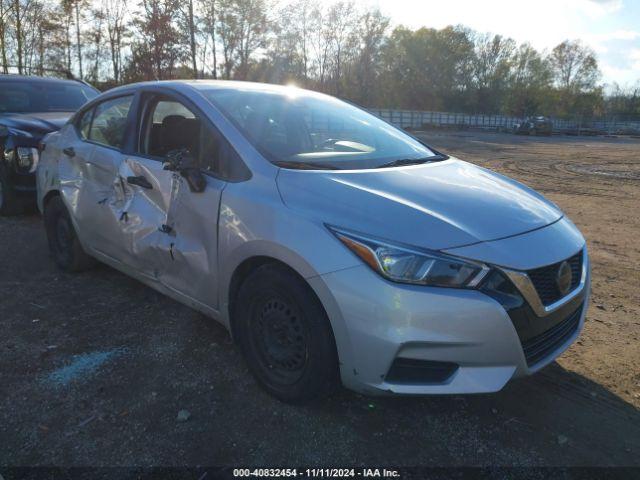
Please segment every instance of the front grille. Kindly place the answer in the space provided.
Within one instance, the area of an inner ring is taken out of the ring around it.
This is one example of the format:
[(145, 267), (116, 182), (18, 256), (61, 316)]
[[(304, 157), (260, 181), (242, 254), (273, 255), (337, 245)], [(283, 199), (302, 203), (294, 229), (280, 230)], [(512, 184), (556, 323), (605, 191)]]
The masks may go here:
[[(543, 305), (547, 306), (561, 299), (563, 296), (559, 289), (556, 281), (561, 262), (555, 264), (528, 271), (527, 273), (533, 284)], [(571, 268), (572, 274), (572, 278), (570, 291), (573, 291), (579, 285), (581, 280), (583, 256), (581, 251), (567, 260)]]
[(395, 359), (390, 369), (385, 378), (386, 382), (401, 384), (443, 384), (457, 371), (458, 367), (456, 363), (403, 358), (400, 357)]
[(578, 327), (582, 310), (582, 305), (565, 319), (546, 331), (525, 341), (521, 341), (527, 363), (529, 368), (544, 359), (560, 346), (575, 332)]

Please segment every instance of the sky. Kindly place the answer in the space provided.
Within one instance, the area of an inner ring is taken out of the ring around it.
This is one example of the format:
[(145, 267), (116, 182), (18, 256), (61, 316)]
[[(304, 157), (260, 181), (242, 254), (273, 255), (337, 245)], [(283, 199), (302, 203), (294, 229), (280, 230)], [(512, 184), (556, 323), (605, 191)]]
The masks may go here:
[(414, 28), (423, 26), (441, 28), (450, 25), (462, 24), (478, 31), (504, 35), (512, 38), (519, 42), (528, 42), (540, 50), (550, 50), (565, 39), (579, 39), (596, 51), (603, 76), (602, 81), (610, 85), (615, 81), (621, 86), (631, 86), (640, 81), (640, 0), (355, 0), (359, 4), (379, 7), (383, 13), (390, 17), (393, 25), (403, 25)]

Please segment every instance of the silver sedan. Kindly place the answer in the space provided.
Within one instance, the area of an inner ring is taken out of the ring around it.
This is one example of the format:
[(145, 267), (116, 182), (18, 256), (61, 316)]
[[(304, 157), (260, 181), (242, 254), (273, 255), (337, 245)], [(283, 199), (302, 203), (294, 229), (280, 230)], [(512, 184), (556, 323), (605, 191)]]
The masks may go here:
[(589, 264), (584, 238), (563, 212), (536, 192), (504, 176), (445, 155), (361, 109), (331, 97), (297, 88), (238, 82), (178, 81), (133, 84), (106, 92), (82, 108), (60, 131), (47, 136), (37, 171), (38, 199), (54, 261), (65, 271), (81, 271), (99, 260), (223, 323), (238, 343), (254, 376), (265, 389), (284, 401), (299, 402), (325, 394), (341, 384), (363, 393), (436, 394), (495, 392), (512, 378), (531, 374), (552, 361), (576, 339), (583, 325), (589, 294)]

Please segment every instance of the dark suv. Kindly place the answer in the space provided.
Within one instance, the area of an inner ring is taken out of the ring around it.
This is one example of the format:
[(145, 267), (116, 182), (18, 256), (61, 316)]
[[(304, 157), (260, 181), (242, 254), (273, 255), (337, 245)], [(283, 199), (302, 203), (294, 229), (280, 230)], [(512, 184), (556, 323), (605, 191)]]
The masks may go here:
[(16, 75), (0, 75), (0, 216), (21, 213), (25, 206), (34, 205), (36, 196), (35, 171), (39, 157), (38, 143), (46, 134), (58, 130), (77, 109), (89, 100), (97, 96), (99, 91), (81, 81)]

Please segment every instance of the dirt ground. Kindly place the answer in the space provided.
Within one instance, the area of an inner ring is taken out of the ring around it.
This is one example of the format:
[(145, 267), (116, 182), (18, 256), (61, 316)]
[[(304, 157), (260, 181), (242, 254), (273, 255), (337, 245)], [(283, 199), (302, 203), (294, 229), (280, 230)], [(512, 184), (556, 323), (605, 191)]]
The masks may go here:
[(502, 392), (490, 395), (417, 398), (366, 398), (343, 390), (330, 399), (305, 407), (292, 407), (274, 400), (258, 388), (222, 326), (105, 266), (76, 276), (58, 272), (48, 257), (41, 219), (36, 215), (0, 220), (0, 465), (110, 466), (295, 465), (338, 466), (350, 465), (609, 466), (640, 466), (640, 140), (565, 137), (542, 138), (492, 134), (426, 132), (422, 134), (434, 147), (521, 180), (554, 200), (575, 222), (588, 239), (593, 271), (593, 298), (583, 335), (559, 360), (536, 375), (511, 382)]

